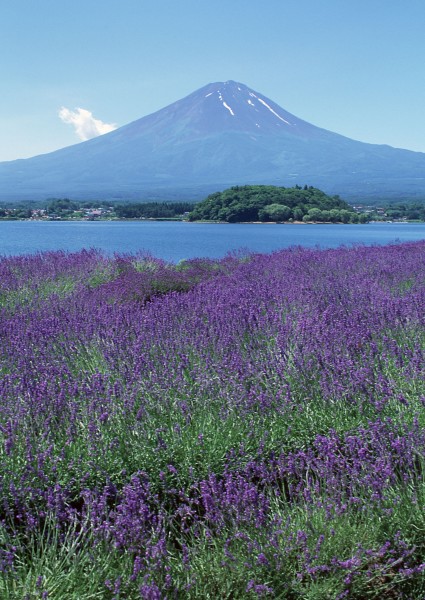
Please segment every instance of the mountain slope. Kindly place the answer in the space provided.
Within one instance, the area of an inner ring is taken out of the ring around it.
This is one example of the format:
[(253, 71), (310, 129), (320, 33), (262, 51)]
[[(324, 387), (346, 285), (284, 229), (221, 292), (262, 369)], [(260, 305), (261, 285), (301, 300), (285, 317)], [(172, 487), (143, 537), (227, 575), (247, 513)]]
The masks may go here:
[(261, 183), (282, 185), (307, 184), (317, 186), (329, 193), (336, 193), (346, 196), (425, 195), (425, 154), (359, 142), (314, 126), (290, 114), (271, 100), (240, 83), (229, 81), (224, 83), (213, 83), (154, 113), (97, 138), (47, 154), (23, 160), (0, 163), (0, 199), (61, 197), (86, 198), (203, 198), (206, 193), (236, 184)]

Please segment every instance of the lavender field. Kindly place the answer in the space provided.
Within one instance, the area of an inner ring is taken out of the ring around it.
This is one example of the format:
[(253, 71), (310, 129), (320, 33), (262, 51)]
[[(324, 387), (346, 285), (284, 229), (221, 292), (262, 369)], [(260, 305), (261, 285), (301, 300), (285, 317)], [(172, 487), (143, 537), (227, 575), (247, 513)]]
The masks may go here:
[(193, 259), (175, 265), (144, 255), (105, 256), (94, 250), (75, 253), (56, 252), (0, 259), (0, 599), (217, 599), (262, 598), (305, 599), (424, 598), (425, 583), (425, 241), (379, 247), (361, 247), (324, 250), (292, 248), (269, 255), (234, 254), (222, 259)]

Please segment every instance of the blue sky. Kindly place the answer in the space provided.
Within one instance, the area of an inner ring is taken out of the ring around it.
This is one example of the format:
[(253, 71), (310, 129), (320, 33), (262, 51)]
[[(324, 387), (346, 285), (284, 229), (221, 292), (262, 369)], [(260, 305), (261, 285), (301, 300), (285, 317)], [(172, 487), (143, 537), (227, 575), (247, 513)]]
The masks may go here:
[(160, 109), (210, 82), (233, 79), (252, 87), (297, 116), (316, 125), (358, 140), (395, 146), (425, 152), (425, 0), (259, 0), (103, 0), (99, 2), (92, 0), (8, 0), (0, 5), (0, 161), (28, 157), (77, 143), (82, 139), (127, 123)]

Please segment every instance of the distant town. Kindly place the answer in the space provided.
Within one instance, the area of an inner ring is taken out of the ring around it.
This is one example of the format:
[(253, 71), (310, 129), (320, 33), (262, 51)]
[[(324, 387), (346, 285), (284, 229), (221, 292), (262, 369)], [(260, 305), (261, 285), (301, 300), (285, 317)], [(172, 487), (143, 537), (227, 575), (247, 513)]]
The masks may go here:
[(194, 202), (172, 202), (118, 203), (102, 201), (94, 203), (83, 201), (76, 201), (65, 198), (63, 199), (50, 199), (43, 202), (26, 202), (10, 204), (0, 203), (0, 220), (63, 221), (81, 221), (139, 219), (164, 219), (181, 220), (187, 216), (194, 207)]

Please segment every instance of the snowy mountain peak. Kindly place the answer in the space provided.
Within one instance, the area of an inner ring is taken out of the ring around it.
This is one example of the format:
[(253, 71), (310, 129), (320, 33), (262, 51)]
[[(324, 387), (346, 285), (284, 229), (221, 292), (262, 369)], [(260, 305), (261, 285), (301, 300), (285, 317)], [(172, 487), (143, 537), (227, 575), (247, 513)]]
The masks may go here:
[(400, 191), (411, 196), (425, 193), (425, 154), (362, 143), (325, 130), (299, 119), (262, 94), (241, 83), (231, 80), (209, 84), (157, 111), (102, 136), (47, 154), (24, 160), (0, 163), (0, 199), (61, 197), (90, 198), (155, 199), (201, 197), (206, 193), (232, 185), (251, 183), (288, 185), (309, 183), (330, 193), (357, 195), (392, 194)]
[[(256, 130), (263, 129), (265, 134), (269, 131), (275, 131), (276, 127), (293, 127), (297, 125), (298, 119), (262, 95), (243, 84), (229, 79), (229, 81), (210, 84), (201, 90), (204, 99), (207, 103), (205, 111), (217, 110), (213, 107), (217, 105), (221, 112), (221, 117), (235, 117), (235, 122), (229, 126), (237, 129)], [(226, 128), (230, 124), (226, 122)]]
[(140, 135), (144, 131), (157, 130), (158, 143), (174, 143), (174, 134), (182, 141), (205, 139), (206, 136), (235, 132), (243, 133), (256, 139), (260, 136), (267, 136), (286, 133), (300, 138), (323, 137), (324, 131), (296, 117), (262, 94), (239, 82), (230, 81), (210, 83), (178, 101), (152, 114), (120, 128), (113, 133), (111, 138), (119, 139), (128, 136)]

